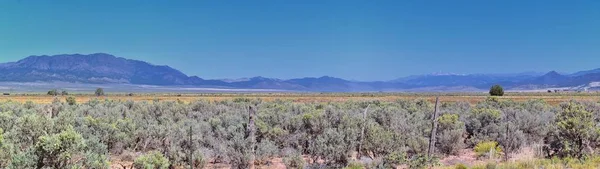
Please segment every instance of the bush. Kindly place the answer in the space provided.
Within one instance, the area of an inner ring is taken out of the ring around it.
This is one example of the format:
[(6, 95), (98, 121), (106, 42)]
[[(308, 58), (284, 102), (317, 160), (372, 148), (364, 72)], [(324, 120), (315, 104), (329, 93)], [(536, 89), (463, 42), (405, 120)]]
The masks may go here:
[(103, 88), (97, 88), (95, 92), (95, 95), (98, 96), (104, 96), (105, 94)]
[(3, 130), (4, 129), (0, 128), (0, 168), (3, 168), (7, 166), (9, 161), (10, 161), (10, 153), (8, 147), (4, 142), (3, 134), (4, 134)]
[(501, 111), (496, 109), (486, 108), (475, 108), (477, 109), (472, 109), (466, 119), (466, 130), (470, 137), (467, 141), (471, 147), (482, 141), (493, 140), (499, 140), (504, 130), (501, 129), (502, 115)]
[(549, 133), (549, 135), (546, 139), (546, 142), (550, 144), (546, 152), (551, 156), (557, 156), (561, 158), (570, 157), (581, 158), (590, 151), (585, 149), (592, 145), (590, 144), (597, 142), (600, 128), (596, 126), (592, 112), (586, 110), (582, 103), (572, 101), (570, 102), (561, 104), (561, 110), (557, 115), (553, 132)]
[(70, 105), (76, 105), (77, 104), (76, 101), (75, 97), (69, 96), (71, 97), (67, 97), (66, 100), (66, 102)]
[(163, 156), (160, 152), (156, 151), (151, 151), (135, 159), (133, 166), (137, 169), (166, 169), (169, 167), (169, 163), (168, 159)]
[(201, 153), (195, 153), (193, 157), (194, 161), (193, 162), (194, 168), (202, 169), (205, 168), (206, 164), (208, 163), (207, 159), (205, 159), (204, 155)]
[(493, 141), (485, 141), (477, 144), (474, 148), (474, 150), (478, 157), (494, 158), (499, 156), (502, 151), (497, 142)]
[(418, 154), (419, 155), (414, 155), (408, 162), (409, 168), (418, 169), (424, 169), (430, 167), (428, 166), (436, 165), (439, 163), (438, 159), (434, 158), (427, 157), (426, 155)]
[(46, 166), (54, 168), (69, 168), (73, 167), (71, 161), (73, 157), (83, 154), (84, 142), (83, 138), (70, 127), (66, 130), (58, 134), (49, 135), (40, 137), (39, 140), (35, 146), (35, 153), (38, 159), (37, 168), (42, 168)]
[(463, 164), (457, 164), (455, 167), (455, 169), (469, 169)]
[(365, 166), (359, 163), (353, 162), (349, 164), (347, 164), (349, 165), (343, 168), (344, 169), (364, 169), (365, 167)]
[(256, 154), (256, 159), (254, 160), (260, 164), (265, 164), (274, 157), (275, 157), (278, 152), (278, 147), (272, 142), (268, 140), (263, 140), (262, 142), (257, 145)]
[(437, 141), (436, 145), (440, 151), (444, 154), (450, 155), (448, 154), (456, 155), (464, 146), (464, 142), (458, 140), (464, 140), (463, 136), (466, 132), (464, 123), (460, 121), (458, 114), (444, 114), (438, 118), (438, 128)]
[(385, 157), (384, 156), (383, 162), (385, 167), (389, 168), (393, 168), (395, 166), (406, 163), (410, 159), (407, 159), (406, 153), (396, 152), (392, 153), (391, 153)]
[(286, 168), (293, 169), (303, 169), (305, 166), (305, 162), (303, 158), (300, 153), (294, 151), (290, 153), (283, 158), (283, 161), (286, 167)]
[(504, 95), (504, 91), (502, 87), (499, 85), (495, 85), (491, 87), (489, 93), (492, 96), (502, 96)]
[(48, 90), (47, 95), (56, 96), (59, 94), (57, 90), (55, 89), (49, 91)]

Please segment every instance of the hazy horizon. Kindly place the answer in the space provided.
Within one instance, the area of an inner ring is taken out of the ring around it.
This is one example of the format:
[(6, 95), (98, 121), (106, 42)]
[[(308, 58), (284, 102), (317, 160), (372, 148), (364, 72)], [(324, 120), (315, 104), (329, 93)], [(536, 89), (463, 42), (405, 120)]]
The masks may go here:
[(0, 2), (0, 22), (4, 23), (0, 30), (0, 62), (11, 62), (33, 55), (41, 55), (106, 53), (125, 58), (145, 61), (157, 65), (168, 65), (189, 75), (209, 79), (233, 79), (259, 76), (283, 79), (328, 76), (360, 81), (385, 81), (407, 76), (435, 73), (480, 74), (558, 71), (564, 73), (600, 68), (600, 47), (600, 2), (592, 1), (565, 2), (561, 1), (467, 1), (413, 2), (379, 1), (372, 3), (364, 1), (305, 1), (301, 2), (257, 1), (250, 2), (144, 1), (35, 1), (7, 0)]

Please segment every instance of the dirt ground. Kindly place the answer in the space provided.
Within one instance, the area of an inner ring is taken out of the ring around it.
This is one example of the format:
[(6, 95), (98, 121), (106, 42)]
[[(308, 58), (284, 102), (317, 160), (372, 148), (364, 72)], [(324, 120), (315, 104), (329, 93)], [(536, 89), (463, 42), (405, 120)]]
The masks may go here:
[[(459, 154), (445, 157), (440, 160), (442, 166), (434, 167), (435, 168), (445, 168), (454, 166), (458, 164), (462, 164), (466, 166), (482, 165), (491, 162), (501, 162), (501, 157), (492, 160), (490, 159), (484, 159), (478, 158), (474, 151), (471, 149), (464, 149), (460, 150)], [(531, 160), (536, 158), (533, 149), (529, 147), (526, 147), (518, 152), (510, 156), (509, 161), (518, 161)], [(259, 169), (285, 169), (286, 167), (284, 163), (282, 158), (274, 158), (266, 165), (257, 165), (256, 168)], [(114, 160), (111, 163), (111, 169), (117, 169), (130, 169), (133, 162), (130, 161)], [(229, 169), (232, 167), (226, 164), (220, 163), (209, 163), (205, 168), (214, 169)], [(402, 169), (407, 168), (406, 166), (398, 166), (397, 169)], [(181, 167), (179, 168), (183, 169), (186, 167)]]

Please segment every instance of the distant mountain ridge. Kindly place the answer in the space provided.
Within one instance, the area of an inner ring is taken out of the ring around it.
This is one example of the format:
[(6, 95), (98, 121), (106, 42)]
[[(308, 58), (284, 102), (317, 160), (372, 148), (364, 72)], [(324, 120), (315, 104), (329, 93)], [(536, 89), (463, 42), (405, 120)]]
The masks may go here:
[(272, 89), (296, 91), (320, 91), (343, 92), (378, 91), (468, 91), (487, 90), (492, 84), (500, 84), (509, 89), (536, 89), (569, 87), (579, 89), (583, 88), (587, 89), (600, 82), (600, 69), (579, 72), (567, 75), (563, 75), (554, 71), (543, 74), (533, 72), (513, 74), (435, 74), (410, 76), (389, 81), (363, 82), (351, 81), (330, 76), (300, 78), (284, 80), (280, 79), (261, 77), (227, 80), (209, 80), (194, 76), (189, 76), (169, 66), (154, 65), (143, 61), (127, 59), (103, 53), (85, 55), (77, 54), (70, 54), (47, 56), (31, 56), (15, 62), (0, 63), (0, 82), (60, 82), (100, 84), (128, 84), (170, 86), (186, 86), (243, 89)]

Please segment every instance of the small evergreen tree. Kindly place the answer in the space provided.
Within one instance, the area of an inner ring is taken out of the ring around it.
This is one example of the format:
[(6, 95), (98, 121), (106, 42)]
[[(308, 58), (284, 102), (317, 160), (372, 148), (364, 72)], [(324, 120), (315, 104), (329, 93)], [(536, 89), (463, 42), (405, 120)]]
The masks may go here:
[(97, 88), (95, 92), (95, 95), (98, 96), (103, 96), (104, 94), (104, 90), (101, 88)]
[(58, 95), (58, 91), (55, 89), (49, 91), (48, 90), (47, 95), (56, 96)]
[(503, 96), (504, 94), (503, 88), (499, 85), (495, 85), (491, 87), (489, 93), (492, 96)]

